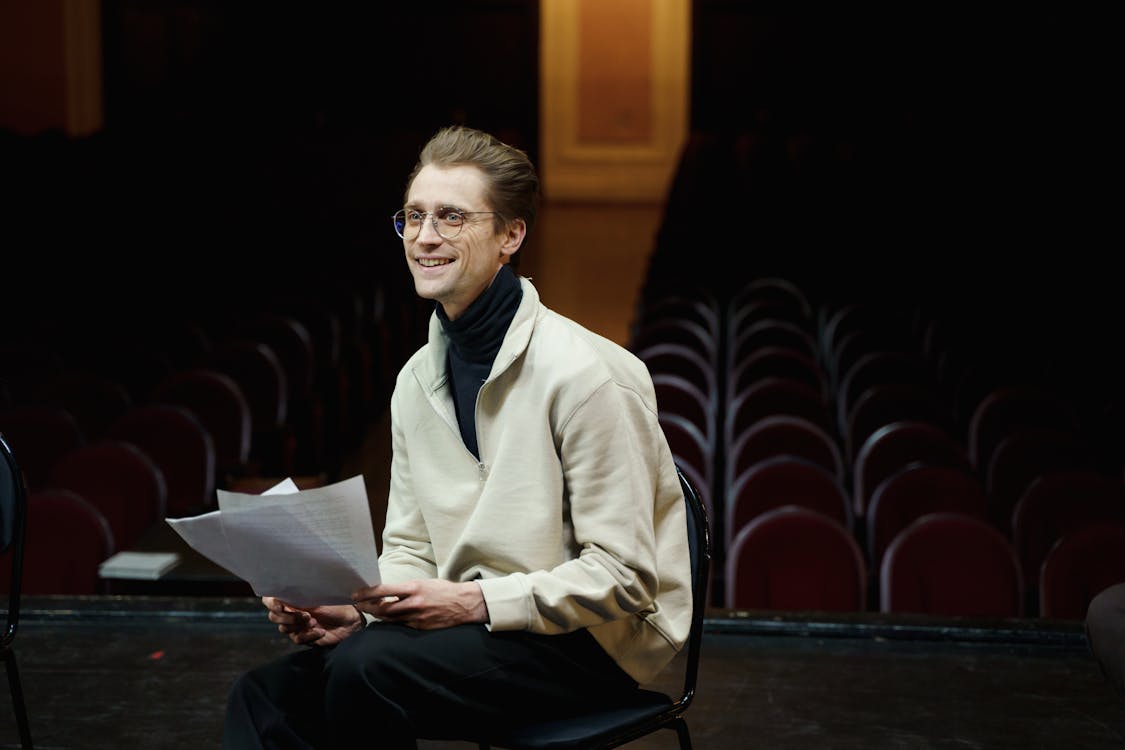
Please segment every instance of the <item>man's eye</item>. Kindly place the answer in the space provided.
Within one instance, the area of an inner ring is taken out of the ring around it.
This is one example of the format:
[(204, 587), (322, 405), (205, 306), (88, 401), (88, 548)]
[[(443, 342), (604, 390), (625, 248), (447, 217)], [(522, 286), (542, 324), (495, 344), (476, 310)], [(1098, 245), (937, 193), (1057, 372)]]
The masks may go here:
[(444, 209), (438, 212), (439, 219), (451, 225), (460, 225), (463, 221), (463, 214), (459, 211), (455, 209)]
[(406, 214), (407, 221), (411, 223), (421, 223), (424, 218), (424, 213), (417, 211), (408, 211)]

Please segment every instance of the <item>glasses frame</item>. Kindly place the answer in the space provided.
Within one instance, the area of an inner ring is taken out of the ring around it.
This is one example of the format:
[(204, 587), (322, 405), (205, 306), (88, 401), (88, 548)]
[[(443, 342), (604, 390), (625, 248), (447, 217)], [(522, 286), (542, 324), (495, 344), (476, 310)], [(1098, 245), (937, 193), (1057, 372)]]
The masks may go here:
[(465, 211), (452, 206), (444, 206), (434, 211), (422, 211), (415, 209), (401, 208), (392, 215), (392, 221), (396, 235), (405, 240), (412, 241), (420, 236), (422, 227), (427, 219), (420, 221), (418, 234), (407, 239), (404, 231), (399, 231), (399, 216), (402, 215), (402, 223), (404, 230), (407, 225), (405, 214), (409, 212), (416, 211), (429, 219), (436, 233), (445, 240), (451, 240), (459, 236), (467, 221), (463, 221), (455, 227), (456, 231), (451, 234), (447, 234), (442, 231), (443, 218), (439, 223), (438, 212), (455, 213), (460, 215), (466, 219), (476, 215), (491, 214), (496, 214), (496, 211)]

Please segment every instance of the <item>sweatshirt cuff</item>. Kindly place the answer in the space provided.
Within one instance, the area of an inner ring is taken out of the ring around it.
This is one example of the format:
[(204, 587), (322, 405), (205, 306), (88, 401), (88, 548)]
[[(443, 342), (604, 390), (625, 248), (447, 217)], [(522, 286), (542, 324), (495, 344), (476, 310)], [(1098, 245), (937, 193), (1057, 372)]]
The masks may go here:
[(489, 614), (488, 629), (500, 631), (509, 630), (527, 630), (531, 627), (528, 606), (528, 600), (522, 574), (517, 573), (497, 578), (478, 580)]

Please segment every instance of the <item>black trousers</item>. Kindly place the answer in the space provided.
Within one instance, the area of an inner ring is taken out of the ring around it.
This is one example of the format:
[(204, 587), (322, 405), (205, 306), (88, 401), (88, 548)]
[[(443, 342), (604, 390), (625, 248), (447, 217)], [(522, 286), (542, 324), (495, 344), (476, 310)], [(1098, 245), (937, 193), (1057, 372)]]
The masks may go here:
[(637, 684), (621, 670), (585, 629), (564, 635), (541, 635), (524, 632), (490, 632), (482, 625), (465, 625), (446, 629), (422, 631), (396, 624), (375, 623), (334, 647), (302, 649), (244, 674), (234, 683), (228, 701), (223, 740), (225, 750), (312, 748), (416, 748), (416, 739), (476, 739), (491, 727), (573, 714), (604, 699), (632, 692)]
[(1088, 607), (1085, 626), (1088, 643), (1104, 674), (1115, 686), (1121, 695), (1125, 698), (1125, 583), (1119, 583), (1108, 587), (1095, 596)]

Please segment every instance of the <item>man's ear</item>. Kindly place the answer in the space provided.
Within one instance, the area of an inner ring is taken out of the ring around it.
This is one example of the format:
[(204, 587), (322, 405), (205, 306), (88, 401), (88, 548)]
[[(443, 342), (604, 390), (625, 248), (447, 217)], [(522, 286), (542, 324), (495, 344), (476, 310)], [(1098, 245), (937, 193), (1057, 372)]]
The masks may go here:
[(518, 251), (521, 246), (526, 234), (526, 222), (522, 219), (515, 219), (508, 222), (505, 228), (502, 232), (502, 243), (500, 247), (500, 253), (504, 262)]

